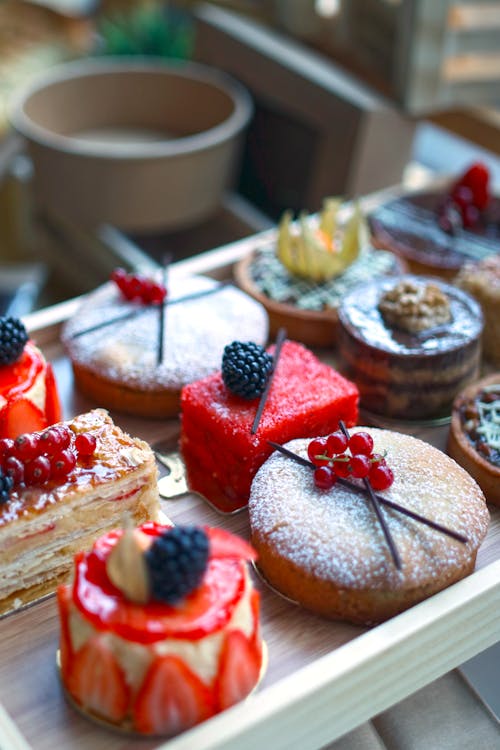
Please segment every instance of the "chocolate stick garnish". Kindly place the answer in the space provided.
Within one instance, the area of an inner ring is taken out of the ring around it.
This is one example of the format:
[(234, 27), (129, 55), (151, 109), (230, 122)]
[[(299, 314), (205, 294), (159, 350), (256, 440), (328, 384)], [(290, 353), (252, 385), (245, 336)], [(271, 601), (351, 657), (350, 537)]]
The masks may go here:
[(163, 360), (164, 352), (164, 341), (165, 321), (166, 301), (168, 293), (167, 281), (168, 277), (168, 269), (171, 259), (171, 255), (165, 255), (163, 262), (163, 284), (166, 291), (166, 295), (159, 305), (158, 347), (157, 354), (157, 366), (160, 366)]
[[(464, 535), (448, 528), (397, 503), (377, 494), (376, 496), (380, 504), (382, 504), (414, 520), (419, 522), (464, 544), (468, 542), (468, 538)], [(294, 453), (283, 446), (272, 441), (267, 441), (271, 446), (279, 452), (298, 463), (308, 468), (313, 469), (317, 468), (315, 464), (308, 460)], [(359, 494), (366, 495), (366, 490), (350, 481), (337, 476), (337, 482)]]
[(280, 328), (277, 334), (272, 366), (266, 384), (264, 391), (262, 392), (257, 410), (251, 430), (251, 434), (256, 434), (269, 393), (279, 357), (280, 355), (282, 346), (286, 338), (286, 331), (284, 328)]
[[(78, 331), (70, 337), (74, 339), (86, 334), (90, 333), (118, 322), (123, 322), (147, 311), (156, 308), (157, 304), (153, 304), (143, 305), (116, 317), (108, 320), (103, 321), (91, 327)], [(165, 298), (164, 304), (169, 306), (197, 299), (217, 292), (232, 283), (228, 281), (223, 281), (216, 287), (210, 289), (202, 290), (172, 300)]]

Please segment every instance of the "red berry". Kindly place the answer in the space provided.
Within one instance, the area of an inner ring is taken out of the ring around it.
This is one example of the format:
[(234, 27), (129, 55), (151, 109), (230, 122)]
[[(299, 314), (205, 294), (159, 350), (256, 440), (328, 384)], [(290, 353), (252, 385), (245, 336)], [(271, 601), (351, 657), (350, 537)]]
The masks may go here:
[(363, 432), (353, 433), (349, 439), (349, 447), (352, 455), (358, 454), (371, 455), (373, 448), (373, 439), (370, 434)]
[(386, 465), (386, 460), (385, 458), (382, 454), (374, 453), (369, 457), (371, 464), (372, 468), (377, 465)]
[(346, 454), (345, 458), (341, 456), (341, 460), (334, 460), (332, 468), (337, 477), (346, 478), (350, 475), (350, 459)]
[(4, 465), (4, 471), (6, 475), (11, 476), (15, 485), (21, 484), (24, 480), (24, 466), (21, 460), (14, 456), (10, 456), (5, 459)]
[(328, 455), (337, 455), (345, 452), (347, 448), (348, 442), (348, 438), (340, 431), (336, 431), (327, 438), (327, 443)]
[(369, 475), (369, 480), (374, 490), (384, 490), (390, 487), (395, 479), (392, 470), (386, 465), (382, 465), (378, 464), (371, 468)]
[(166, 289), (162, 284), (154, 283), (153, 284), (150, 292), (148, 301), (152, 304), (161, 304), (166, 296)]
[(464, 228), (471, 228), (475, 226), (479, 223), (480, 217), (480, 212), (476, 205), (470, 204), (462, 208), (462, 219)]
[(459, 208), (462, 212), (466, 206), (473, 204), (474, 200), (474, 196), (472, 190), (469, 186), (458, 183), (453, 190), (451, 195), (454, 202)]
[(24, 466), (24, 480), (26, 485), (41, 485), (49, 480), (51, 472), (51, 464), (49, 458), (46, 456), (38, 456)]
[(0, 463), (3, 465), (4, 460), (9, 456), (13, 455), (14, 451), (14, 440), (9, 438), (0, 439)]
[(333, 471), (329, 467), (325, 466), (320, 466), (314, 470), (314, 481), (316, 486), (320, 489), (327, 490), (334, 486), (336, 481), (336, 477)]
[(487, 205), (489, 201), (489, 180), (490, 176), (489, 171), (485, 164), (480, 162), (476, 162), (466, 171), (459, 181), (459, 183), (468, 187), (472, 190), (473, 196), (473, 202), (478, 209), (483, 210)]
[(132, 275), (128, 277), (125, 288), (125, 292), (127, 299), (132, 300), (141, 299), (143, 286), (142, 283), (142, 279), (138, 276)]
[(29, 461), (37, 456), (39, 452), (39, 448), (40, 436), (35, 433), (25, 433), (17, 437), (14, 442), (14, 455), (23, 462)]
[(96, 439), (94, 435), (89, 433), (81, 433), (75, 436), (75, 447), (77, 452), (79, 456), (90, 456), (94, 453), (96, 446)]
[(64, 449), (50, 459), (51, 469), (51, 477), (58, 479), (65, 478), (76, 465), (76, 456), (70, 449)]
[(328, 463), (328, 459), (320, 459), (316, 456), (322, 455), (326, 455), (327, 447), (325, 438), (318, 438), (311, 441), (308, 446), (308, 454), (309, 460), (317, 466), (323, 466)]
[(350, 463), (350, 471), (352, 476), (356, 478), (363, 478), (367, 477), (371, 469), (371, 462), (369, 457), (365, 455), (361, 454), (356, 454), (351, 458)]
[(66, 425), (58, 425), (51, 429), (57, 430), (60, 440), (59, 445), (60, 451), (68, 448), (71, 443), (72, 438), (73, 434), (72, 430)]
[(58, 428), (50, 428), (44, 431), (40, 436), (40, 440), (39, 445), (42, 452), (47, 455), (53, 455), (59, 452), (63, 447), (63, 441)]
[(122, 268), (116, 268), (111, 275), (111, 279), (119, 288), (121, 290), (128, 277), (127, 272)]

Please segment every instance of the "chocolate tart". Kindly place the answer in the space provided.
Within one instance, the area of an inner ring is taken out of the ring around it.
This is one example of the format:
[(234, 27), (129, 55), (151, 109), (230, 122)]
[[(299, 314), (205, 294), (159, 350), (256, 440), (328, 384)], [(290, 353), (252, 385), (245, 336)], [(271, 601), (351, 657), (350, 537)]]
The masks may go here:
[(421, 285), (431, 282), (448, 297), (451, 316), (449, 321), (415, 333), (408, 332), (387, 323), (378, 307), (383, 295), (395, 287), (395, 279), (388, 277), (375, 280), (357, 287), (345, 296), (339, 309), (339, 347), (342, 372), (355, 382), (359, 389), (361, 407), (376, 414), (407, 419), (419, 419), (439, 416), (451, 408), (454, 395), (478, 376), (481, 350), (480, 339), (483, 327), (483, 319), (480, 307), (470, 295), (438, 279), (427, 280), (413, 275), (404, 275), (400, 281)]
[(496, 372), (470, 385), (457, 396), (453, 405), (452, 417), (447, 447), (448, 454), (458, 462), (477, 482), (483, 491), (488, 502), (500, 506), (500, 372)]
[(410, 271), (417, 274), (437, 275), (447, 279), (452, 279), (467, 260), (481, 260), (500, 251), (500, 198), (493, 198), (488, 207), (482, 214), (478, 225), (471, 229), (462, 229), (452, 234), (441, 229), (438, 219), (438, 210), (446, 195), (446, 189), (436, 191), (419, 192), (399, 197), (377, 208), (368, 218), (373, 244), (380, 248), (392, 251), (406, 262)]
[(356, 260), (342, 273), (329, 281), (315, 282), (291, 274), (279, 260), (274, 245), (258, 249), (241, 260), (236, 266), (234, 272), (235, 280), (240, 288), (263, 305), (268, 313), (271, 337), (276, 335), (280, 327), (285, 327), (289, 338), (311, 347), (331, 347), (337, 341), (338, 317), (338, 307), (344, 294), (355, 286), (376, 276), (403, 273), (404, 265), (394, 254), (365, 248)]

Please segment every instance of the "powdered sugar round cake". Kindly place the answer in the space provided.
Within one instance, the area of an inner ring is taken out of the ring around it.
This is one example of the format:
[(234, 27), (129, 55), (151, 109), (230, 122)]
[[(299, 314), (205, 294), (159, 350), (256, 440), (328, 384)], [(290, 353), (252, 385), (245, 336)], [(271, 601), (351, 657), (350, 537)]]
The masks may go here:
[[(318, 614), (359, 624), (373, 624), (393, 616), (464, 577), (473, 570), (478, 548), (487, 531), (489, 516), (483, 494), (473, 479), (451, 459), (439, 450), (415, 438), (390, 431), (362, 427), (374, 438), (374, 451), (383, 454), (394, 473), (394, 484), (387, 490), (377, 493), (467, 537), (467, 542), (463, 543), (390, 509), (382, 509), (402, 562), (401, 571), (397, 570), (381, 529), (367, 497), (339, 484), (326, 491), (315, 487), (312, 469), (276, 452), (261, 467), (253, 481), (249, 503), (252, 542), (258, 553), (258, 567), (274, 588)], [(300, 439), (287, 442), (287, 448), (306, 459), (309, 440)]]
[[(267, 315), (263, 307), (238, 289), (201, 276), (174, 278), (169, 284), (164, 320), (162, 362), (158, 364), (160, 328), (160, 311), (158, 306), (145, 306), (125, 300), (114, 283), (109, 283), (87, 296), (77, 313), (64, 327), (62, 339), (72, 362), (76, 384), (80, 391), (99, 405), (123, 412), (150, 417), (174, 416), (178, 413), (180, 390), (185, 384), (211, 374), (219, 369), (224, 346), (237, 338), (265, 344), (268, 333)], [(118, 320), (102, 327), (102, 321)]]

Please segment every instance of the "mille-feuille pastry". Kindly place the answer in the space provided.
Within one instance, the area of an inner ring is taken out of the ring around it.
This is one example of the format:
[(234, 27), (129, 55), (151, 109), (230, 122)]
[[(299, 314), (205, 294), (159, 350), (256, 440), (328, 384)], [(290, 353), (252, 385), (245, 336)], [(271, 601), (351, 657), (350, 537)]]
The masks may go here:
[(66, 578), (71, 568), (75, 552), (90, 545), (98, 536), (117, 525), (126, 511), (137, 524), (156, 518), (159, 510), (156, 463), (153, 452), (145, 442), (129, 436), (116, 426), (105, 411), (97, 409), (38, 433), (27, 433), (14, 440), (0, 439), (0, 501), (0, 612), (4, 612), (55, 590), (57, 584)]

